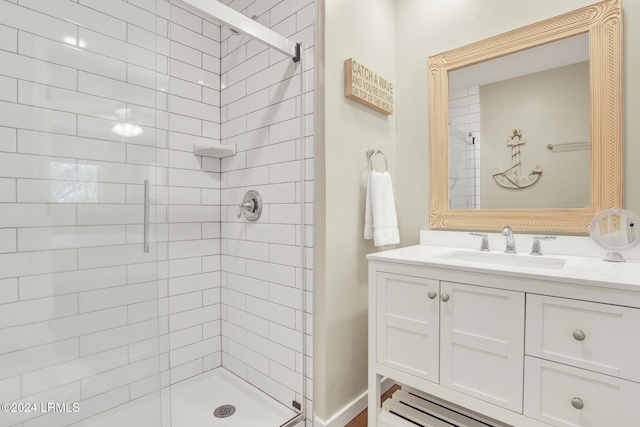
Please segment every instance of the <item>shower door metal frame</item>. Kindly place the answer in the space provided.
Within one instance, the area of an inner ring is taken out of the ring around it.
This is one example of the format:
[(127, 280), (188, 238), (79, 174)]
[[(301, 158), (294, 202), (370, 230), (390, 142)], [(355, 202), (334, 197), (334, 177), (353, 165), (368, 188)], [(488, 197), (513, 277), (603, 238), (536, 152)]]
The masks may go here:
[(294, 62), (300, 61), (300, 44), (294, 42), (231, 8), (216, 0), (179, 0), (179, 2), (197, 10), (208, 14), (221, 23), (249, 36), (270, 46), (279, 52), (292, 58)]

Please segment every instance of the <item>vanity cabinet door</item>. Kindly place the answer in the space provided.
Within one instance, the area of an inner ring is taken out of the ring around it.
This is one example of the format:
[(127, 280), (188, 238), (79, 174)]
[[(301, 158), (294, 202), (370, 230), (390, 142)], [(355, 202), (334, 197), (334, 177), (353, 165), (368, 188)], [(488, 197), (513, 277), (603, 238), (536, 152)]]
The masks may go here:
[(441, 385), (520, 413), (522, 412), (525, 302), (524, 293), (446, 282), (441, 282)]
[(438, 281), (422, 278), (378, 272), (376, 278), (377, 282), (377, 362), (434, 382), (438, 381), (439, 306), (439, 290)]
[(627, 427), (639, 425), (637, 407), (640, 396), (640, 384), (601, 374), (527, 356), (525, 364), (525, 402), (524, 415), (537, 419), (555, 426), (570, 427)]
[(527, 324), (526, 354), (635, 381), (640, 383), (640, 309), (530, 294), (527, 298)]

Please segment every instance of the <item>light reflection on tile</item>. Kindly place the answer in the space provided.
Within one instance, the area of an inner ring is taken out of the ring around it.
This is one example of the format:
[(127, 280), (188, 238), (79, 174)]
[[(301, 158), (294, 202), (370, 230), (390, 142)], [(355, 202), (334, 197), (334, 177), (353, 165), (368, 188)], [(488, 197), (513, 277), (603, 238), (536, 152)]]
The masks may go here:
[(78, 135), (88, 137), (123, 142), (130, 142), (141, 145), (155, 146), (155, 133), (152, 128), (145, 126), (140, 126), (144, 132), (135, 137), (127, 137), (119, 135), (113, 132), (113, 128), (118, 124), (123, 122), (120, 120), (107, 120), (83, 116), (78, 116)]
[(50, 165), (51, 177), (53, 179), (67, 179), (65, 178), (72, 174), (75, 174), (76, 170), (76, 163), (68, 163), (52, 161)]
[(51, 184), (51, 192), (53, 201), (57, 203), (99, 203), (98, 191), (100, 184), (96, 183), (59, 182), (56, 182)]

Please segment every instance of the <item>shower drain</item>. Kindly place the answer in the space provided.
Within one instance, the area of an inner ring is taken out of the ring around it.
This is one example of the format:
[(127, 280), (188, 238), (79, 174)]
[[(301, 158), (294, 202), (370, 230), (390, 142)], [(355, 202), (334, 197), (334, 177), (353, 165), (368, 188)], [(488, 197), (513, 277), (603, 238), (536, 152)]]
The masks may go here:
[(223, 405), (219, 407), (214, 410), (213, 415), (218, 418), (224, 418), (229, 417), (235, 413), (236, 409), (233, 405)]

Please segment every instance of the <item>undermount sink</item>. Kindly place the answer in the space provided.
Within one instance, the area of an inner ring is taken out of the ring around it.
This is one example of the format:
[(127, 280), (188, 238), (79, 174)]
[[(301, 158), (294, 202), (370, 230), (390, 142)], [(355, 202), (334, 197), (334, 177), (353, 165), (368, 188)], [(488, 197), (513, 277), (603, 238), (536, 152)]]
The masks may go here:
[(475, 263), (527, 267), (559, 270), (564, 267), (566, 260), (558, 258), (540, 257), (524, 255), (497, 253), (482, 252), (454, 251), (436, 257), (440, 258), (464, 262), (471, 262)]

